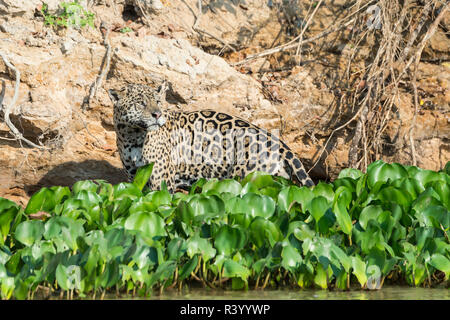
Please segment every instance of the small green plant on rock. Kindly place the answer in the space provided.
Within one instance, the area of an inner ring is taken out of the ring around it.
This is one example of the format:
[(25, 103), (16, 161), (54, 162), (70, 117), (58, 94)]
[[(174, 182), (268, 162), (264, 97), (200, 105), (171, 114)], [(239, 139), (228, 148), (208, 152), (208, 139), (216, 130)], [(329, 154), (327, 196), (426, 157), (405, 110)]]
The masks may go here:
[(76, 0), (71, 2), (63, 2), (59, 4), (60, 8), (55, 14), (51, 14), (48, 10), (48, 5), (45, 3), (42, 4), (41, 12), (44, 18), (44, 24), (48, 26), (52, 26), (81, 28), (88, 25), (94, 28), (94, 24), (95, 14), (89, 11), (86, 11), (80, 3)]
[(124, 33), (128, 33), (134, 31), (129, 27), (125, 27), (119, 30), (121, 31), (119, 32)]

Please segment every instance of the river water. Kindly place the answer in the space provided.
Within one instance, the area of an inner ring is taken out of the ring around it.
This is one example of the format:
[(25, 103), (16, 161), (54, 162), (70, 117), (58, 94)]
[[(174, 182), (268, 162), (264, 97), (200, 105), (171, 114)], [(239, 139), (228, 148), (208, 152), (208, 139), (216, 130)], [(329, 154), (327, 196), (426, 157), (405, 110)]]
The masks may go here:
[(184, 290), (181, 293), (175, 290), (165, 291), (162, 295), (156, 294), (152, 295), (149, 299), (160, 299), (169, 300), (184, 299), (207, 300), (221, 299), (230, 300), (322, 300), (436, 300), (450, 300), (450, 289), (440, 288), (420, 288), (397, 286), (383, 286), (382, 290), (376, 290), (370, 291), (366, 290), (336, 291), (307, 289), (303, 290), (256, 290), (241, 291), (223, 290), (202, 289), (204, 288)]

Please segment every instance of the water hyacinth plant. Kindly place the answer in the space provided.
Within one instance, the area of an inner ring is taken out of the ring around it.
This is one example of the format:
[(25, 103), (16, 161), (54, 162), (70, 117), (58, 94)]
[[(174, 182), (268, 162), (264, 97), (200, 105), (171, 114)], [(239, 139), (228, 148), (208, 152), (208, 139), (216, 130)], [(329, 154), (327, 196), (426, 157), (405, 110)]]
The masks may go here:
[[(277, 287), (339, 289), (380, 289), (385, 282), (415, 286), (448, 286), (450, 273), (450, 163), (440, 172), (378, 161), (370, 164), (366, 174), (354, 169), (344, 169), (333, 183), (321, 182), (312, 188), (296, 186), (284, 179), (256, 171), (241, 180), (200, 180), (191, 187), (189, 193), (169, 193), (163, 184), (160, 191), (149, 190), (144, 186), (151, 174), (152, 164), (139, 170), (133, 183), (110, 184), (101, 180), (76, 182), (71, 189), (64, 187), (43, 188), (32, 196), (25, 208), (0, 197), (0, 293), (2, 299), (32, 299), (36, 291), (70, 298), (103, 295), (107, 292), (130, 293), (146, 296), (157, 290), (177, 288), (197, 282), (212, 288), (240, 289)], [(40, 219), (32, 219), (31, 215), (43, 212)]]

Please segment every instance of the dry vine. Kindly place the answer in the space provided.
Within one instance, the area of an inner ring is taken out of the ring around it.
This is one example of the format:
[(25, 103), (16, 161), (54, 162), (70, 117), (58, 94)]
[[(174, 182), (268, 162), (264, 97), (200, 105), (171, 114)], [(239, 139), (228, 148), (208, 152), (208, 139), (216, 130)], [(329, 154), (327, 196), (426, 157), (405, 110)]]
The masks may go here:
[[(348, 62), (345, 78), (340, 80), (351, 90), (343, 91), (350, 110), (357, 110), (354, 114), (331, 132), (325, 144), (319, 153), (314, 165), (310, 170), (319, 163), (331, 139), (336, 132), (348, 127), (351, 123), (356, 123), (349, 153), (349, 166), (366, 170), (369, 163), (379, 158), (384, 150), (384, 132), (392, 115), (392, 111), (398, 102), (401, 84), (407, 82), (412, 83), (414, 102), (414, 115), (409, 132), (409, 138), (411, 149), (412, 164), (416, 165), (417, 159), (414, 144), (414, 128), (418, 109), (416, 75), (422, 52), (428, 41), (436, 31), (438, 25), (448, 10), (448, 0), (443, 4), (439, 1), (427, 1), (422, 5), (418, 4), (411, 0), (401, 2), (386, 0), (375, 2), (380, 11), (380, 26), (368, 32), (367, 28), (359, 28), (352, 40), (356, 45)], [(367, 57), (362, 57), (366, 64), (364, 68), (358, 72), (350, 73), (351, 67), (357, 68), (356, 60), (358, 44), (371, 37), (374, 43), (372, 53)], [(367, 14), (360, 9), (372, 2), (357, 0), (356, 7), (355, 26), (365, 25)], [(433, 19), (431, 13), (440, 11), (439, 14)], [(415, 25), (411, 21), (418, 21)], [(414, 62), (414, 69), (410, 69)], [(409, 73), (410, 77), (406, 78)]]
[[(351, 14), (327, 27), (324, 31), (310, 38), (303, 40), (303, 32), (299, 35), (290, 41), (277, 47), (268, 49), (258, 53), (251, 55), (240, 61), (231, 65), (236, 66), (244, 64), (249, 62), (253, 60), (272, 55), (276, 53), (289, 50), (295, 48), (299, 48), (299, 46), (313, 42), (314, 42), (331, 34), (342, 30), (348, 27), (356, 21), (355, 15), (359, 14), (361, 11), (367, 7), (369, 3), (367, 3)], [(316, 7), (320, 7), (319, 5)]]
[(90, 88), (89, 96), (83, 101), (82, 109), (85, 110), (89, 105), (92, 98), (96, 96), (97, 91), (99, 87), (101, 87), (103, 80), (109, 70), (110, 66), (111, 56), (111, 46), (109, 42), (109, 34), (112, 28), (107, 27), (106, 23), (102, 22), (100, 28), (101, 30), (105, 30), (103, 34), (103, 43), (106, 49), (106, 52), (100, 68), (100, 71), (96, 79)]
[(14, 71), (15, 75), (15, 82), (14, 93), (13, 97), (11, 101), (3, 110), (4, 120), (16, 140), (22, 141), (32, 147), (42, 149), (46, 149), (48, 148), (42, 145), (38, 145), (27, 139), (23, 135), (14, 125), (11, 121), (10, 118), (11, 111), (13, 110), (18, 98), (20, 82), (20, 71), (16, 67), (12, 65), (4, 54), (4, 53), (0, 52), (0, 56), (7, 67)]
[[(443, 17), (448, 8), (446, 3), (439, 14), (429, 26), (427, 31), (418, 44), (414, 45), (420, 32), (429, 18), (430, 8), (434, 6), (434, 10), (438, 9), (439, 2), (428, 1), (419, 13), (414, 14), (412, 1), (404, 1), (403, 4), (387, 0), (381, 0), (376, 4), (380, 7), (382, 26), (380, 32), (375, 34), (378, 42), (377, 52), (368, 69), (361, 78), (366, 84), (364, 90), (354, 92), (354, 100), (360, 112), (349, 155), (349, 165), (365, 170), (370, 162), (379, 158), (383, 148), (382, 136), (389, 120), (393, 108), (398, 100), (400, 82), (405, 80), (405, 76), (413, 61), (417, 62), (410, 80), (413, 82), (415, 113), (417, 112), (417, 90), (415, 81), (418, 64), (424, 48), (427, 42), (436, 31), (437, 26)], [(410, 137), (412, 153), (412, 162), (416, 165), (416, 158), (412, 135), (415, 122), (414, 117), (410, 132)], [(411, 30), (409, 23), (414, 20), (419, 20), (417, 26), (405, 35), (405, 30)], [(405, 62), (410, 54), (409, 60)], [(399, 68), (402, 64), (404, 68)]]

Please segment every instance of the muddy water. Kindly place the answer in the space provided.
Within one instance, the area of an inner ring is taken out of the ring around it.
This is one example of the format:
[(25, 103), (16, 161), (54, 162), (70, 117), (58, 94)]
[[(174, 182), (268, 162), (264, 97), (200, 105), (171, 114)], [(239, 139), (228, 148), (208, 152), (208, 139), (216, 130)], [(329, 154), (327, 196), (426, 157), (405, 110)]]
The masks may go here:
[(240, 291), (232, 291), (201, 289), (191, 289), (187, 291), (180, 292), (176, 291), (166, 291), (161, 295), (155, 294), (149, 299), (161, 299), (168, 300), (185, 299), (208, 300), (220, 299), (233, 300), (295, 300), (391, 300), (450, 300), (450, 289), (440, 288), (418, 288), (395, 286), (388, 286), (378, 290), (371, 291), (361, 290), (354, 290), (346, 292), (337, 291), (319, 290), (266, 290), (262, 291), (258, 290)]

